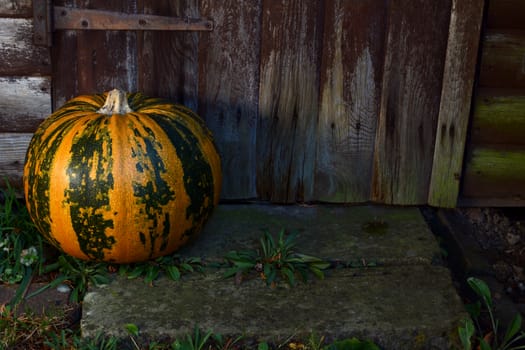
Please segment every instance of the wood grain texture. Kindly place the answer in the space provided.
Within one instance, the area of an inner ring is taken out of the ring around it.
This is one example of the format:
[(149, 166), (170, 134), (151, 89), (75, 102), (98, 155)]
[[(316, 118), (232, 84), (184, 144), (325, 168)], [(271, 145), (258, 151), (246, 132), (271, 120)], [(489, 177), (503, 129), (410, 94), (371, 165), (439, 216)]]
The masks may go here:
[(259, 73), (259, 55), (261, 23), (261, 3), (255, 1), (239, 6), (236, 0), (221, 1), (205, 0), (201, 4), (201, 15), (213, 19), (215, 24), (213, 32), (201, 33), (199, 43), (199, 105), (198, 110), (215, 136), (215, 140), (222, 159), (223, 176), (222, 199), (243, 199), (256, 197), (256, 142), (258, 111)]
[(525, 1), (521, 0), (488, 0), (488, 5), (486, 23), (488, 28), (509, 29), (520, 29), (525, 30), (525, 22), (524, 18), (525, 14)]
[(61, 64), (53, 64), (53, 71), (52, 92), (53, 98), (53, 110), (59, 108), (68, 100), (78, 95), (78, 81), (77, 77), (78, 65), (76, 54), (77, 48), (77, 35), (75, 31), (62, 31), (53, 35), (53, 46), (51, 50), (52, 58), (52, 62), (61, 62)]
[[(54, 65), (51, 73), (48, 51), (32, 46), (31, 14), (25, 0), (0, 1), (0, 48), (0, 76), (41, 76), (49, 84), (48, 75), (53, 74), (53, 102), (55, 109), (75, 95), (104, 91), (115, 87), (170, 99), (198, 111), (213, 132), (223, 159), (224, 179), (222, 199), (259, 199), (285, 203), (316, 201), (355, 203), (371, 200), (389, 204), (423, 204), (450, 205), (457, 185), (456, 175), (463, 145), (473, 56), (475, 51), (474, 33), (469, 31), (477, 17), (471, 16), (481, 0), (332, 0), (257, 0), (245, 2), (206, 0), (115, 0), (55, 0), (53, 5), (167, 16), (209, 17), (216, 24), (213, 32), (73, 31), (55, 31), (52, 55)], [(514, 79), (511, 87), (523, 89), (520, 71), (523, 67), (522, 28), (512, 27), (488, 33), (487, 73), (482, 72), (482, 79)], [(34, 92), (40, 107), (22, 106), (10, 92), (1, 92), (0, 104), (9, 112), (0, 113), (0, 135), (31, 132), (48, 111), (37, 114), (28, 110), (41, 110), (50, 88), (26, 82), (24, 93)], [(519, 137), (509, 124), (516, 125), (517, 114), (509, 123), (503, 116), (497, 124), (511, 137), (502, 141), (504, 145)], [(478, 105), (494, 116), (501, 101), (496, 99)], [(495, 122), (488, 117), (477, 117), (474, 122), (488, 122), (479, 129), (488, 131)], [(474, 147), (488, 147), (482, 134)], [(454, 187), (443, 200), (441, 195), (452, 182)], [(512, 0), (491, 0), (499, 5)]]
[(32, 41), (33, 33), (32, 19), (16, 18), (0, 18), (0, 75), (32, 75), (36, 74), (43, 75), (49, 75), (51, 72), (51, 63), (49, 49), (35, 46)]
[(301, 202), (312, 198), (314, 168), (316, 145), (316, 131), (318, 107), (319, 74), (318, 69), (320, 62), (319, 52), (322, 29), (321, 2), (311, 0), (275, 1), (267, 0), (263, 2), (262, 15), (261, 66), (259, 105), (259, 120), (257, 134), (257, 188), (260, 198), (274, 202)]
[(493, 197), (481, 198), (472, 198), (460, 197), (458, 200), (457, 206), (460, 207), (472, 208), (477, 207), (521, 207), (525, 206), (525, 200), (517, 196), (515, 197), (505, 197), (497, 198)]
[(473, 146), (468, 154), (463, 180), (462, 191), (462, 196), (463, 200), (468, 199), (482, 198), (487, 199), (489, 198), (525, 199), (525, 147), (521, 146), (517, 147), (513, 147), (508, 145), (486, 145), (484, 146)]
[(459, 191), (465, 145), (470, 112), (472, 95), (483, 11), (483, 0), (453, 0), (445, 63), (438, 121), (428, 202), (431, 205), (442, 207), (455, 207)]
[(441, 88), (448, 29), (450, 17), (450, 2), (441, 1), (405, 0), (390, 1), (388, 35), (382, 89), (381, 106), (375, 147), (372, 197), (374, 201), (391, 204), (423, 204), (427, 202), (437, 119), (439, 110)]
[(0, 17), (32, 17), (32, 0), (0, 0)]
[(366, 1), (354, 1), (341, 0), (327, 2), (325, 8), (323, 50), (321, 70), (319, 116), (314, 199), (329, 202), (364, 202), (370, 199), (374, 145), (381, 89), (382, 66), (384, 55), (386, 4), (384, 0)]
[(19, 132), (30, 133), (35, 131), (37, 127), (51, 112), (51, 81), (50, 77), (0, 77), (0, 92), (1, 96), (0, 103), (0, 133), (9, 132)]
[(525, 89), (525, 30), (488, 30), (485, 34), (483, 40), (483, 47), (480, 71), (479, 86), (493, 88), (514, 88)]
[[(61, 62), (54, 66), (53, 76), (54, 98), (54, 107), (57, 108), (72, 97), (83, 94), (91, 94), (110, 90), (114, 88), (118, 88), (128, 91), (137, 91), (137, 74), (136, 33), (119, 31), (79, 31), (67, 30), (65, 31), (56, 31), (53, 38), (54, 45), (52, 49), (54, 62)], [(136, 1), (121, 1), (86, 0), (78, 1), (66, 0), (58, 2), (54, 5), (106, 10), (111, 10), (119, 12), (132, 13), (136, 12)]]
[[(198, 44), (199, 34), (195, 32), (160, 32), (146, 31), (138, 33), (138, 89), (148, 95), (167, 98), (174, 102), (183, 104), (192, 109), (197, 110), (198, 92)], [(139, 0), (138, 6), (147, 14), (196, 18), (199, 17), (199, 0), (170, 1), (166, 0)]]
[(26, 151), (32, 136), (32, 133), (0, 133), (0, 154), (2, 155), (0, 158), (0, 179), (7, 179), (12, 186), (18, 190), (22, 190), (22, 177)]
[(484, 145), (491, 144), (514, 145), (521, 145), (525, 146), (525, 90), (480, 89), (477, 94), (474, 101), (469, 141), (471, 145)]

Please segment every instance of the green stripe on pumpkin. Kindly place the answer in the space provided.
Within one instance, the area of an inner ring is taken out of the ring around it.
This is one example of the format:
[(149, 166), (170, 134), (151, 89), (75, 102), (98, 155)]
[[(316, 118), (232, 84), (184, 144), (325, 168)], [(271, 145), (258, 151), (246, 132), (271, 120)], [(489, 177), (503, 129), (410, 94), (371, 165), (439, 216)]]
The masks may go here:
[[(149, 250), (149, 256), (150, 258), (157, 253), (155, 246), (157, 239), (161, 238), (160, 248), (158, 248), (161, 252), (165, 250), (168, 245), (170, 233), (170, 213), (164, 212), (164, 207), (176, 199), (176, 194), (171, 187), (169, 182), (164, 179), (168, 172), (167, 167), (159, 151), (164, 146), (156, 140), (158, 139), (152, 129), (147, 126), (140, 117), (134, 114), (134, 118), (130, 118), (128, 127), (132, 128), (131, 133), (136, 139), (131, 142), (134, 146), (131, 153), (135, 163), (135, 168), (142, 173), (147, 173), (147, 178), (152, 179), (145, 184), (137, 183), (133, 183), (133, 194), (137, 199), (137, 203), (144, 205), (146, 218), (151, 226), (146, 227), (149, 240), (146, 240), (146, 233), (139, 231), (139, 237), (142, 244), (150, 243), (150, 247), (143, 247)], [(162, 232), (159, 237), (157, 226), (161, 224), (163, 228)], [(145, 149), (140, 145), (144, 143)]]
[[(104, 211), (111, 211), (109, 196), (109, 192), (114, 186), (114, 180), (112, 174), (112, 149), (111, 136), (108, 129), (109, 118), (102, 116), (86, 124), (81, 134), (75, 137), (71, 150), (72, 156), (66, 172), (69, 179), (69, 188), (65, 191), (66, 201), (70, 209), (70, 216), (73, 228), (76, 234), (80, 248), (85, 255), (96, 260), (104, 260), (104, 249), (110, 250), (115, 242), (115, 237), (107, 235), (106, 229), (113, 228), (113, 220), (104, 219)], [(95, 177), (90, 177), (94, 170)]]
[(184, 234), (186, 236), (192, 236), (199, 227), (202, 222), (207, 219), (213, 210), (214, 196), (214, 181), (211, 167), (199, 146), (199, 141), (187, 127), (173, 118), (159, 114), (150, 114), (150, 117), (156, 121), (158, 125), (163, 128), (177, 153), (177, 155), (184, 167), (183, 182), (187, 193), (190, 198), (190, 203), (186, 211), (186, 219), (192, 219), (194, 224), (191, 229), (187, 230)]
[[(132, 157), (136, 163), (135, 167), (139, 171), (148, 173), (147, 177), (151, 180), (144, 185), (138, 182), (133, 183), (133, 195), (137, 198), (137, 202), (145, 206), (145, 215), (150, 225), (147, 229), (147, 234), (150, 243), (149, 250), (150, 259), (155, 253), (155, 244), (158, 238), (162, 240), (160, 244), (160, 251), (163, 251), (167, 246), (170, 234), (169, 227), (169, 213), (164, 213), (164, 207), (174, 200), (176, 195), (169, 183), (163, 178), (168, 172), (167, 167), (158, 150), (164, 147), (159, 143), (156, 136), (151, 128), (147, 127), (137, 115), (134, 115), (133, 123), (130, 121), (128, 127), (132, 128), (132, 133), (136, 139), (131, 143), (137, 147), (132, 150)], [(159, 238), (157, 228), (162, 223), (163, 231)], [(141, 242), (144, 244), (148, 241), (142, 236), (144, 232), (139, 233)], [(142, 149), (141, 142), (145, 143), (145, 149)], [(159, 223), (159, 216), (163, 222)]]
[[(32, 203), (29, 210), (30, 216), (37, 227), (44, 237), (57, 247), (60, 248), (60, 244), (50, 234), (51, 230), (50, 207), (49, 189), (50, 183), (50, 170), (54, 163), (54, 156), (57, 150), (61, 145), (63, 136), (72, 128), (76, 121), (72, 119), (61, 124), (56, 124), (53, 129), (50, 126), (40, 127), (34, 135), (29, 146), (26, 156), (26, 167), (29, 168), (28, 177), (25, 181), (32, 185), (27, 198), (28, 203)], [(44, 140), (43, 135), (46, 131), (50, 132)], [(36, 170), (39, 165), (39, 171)]]

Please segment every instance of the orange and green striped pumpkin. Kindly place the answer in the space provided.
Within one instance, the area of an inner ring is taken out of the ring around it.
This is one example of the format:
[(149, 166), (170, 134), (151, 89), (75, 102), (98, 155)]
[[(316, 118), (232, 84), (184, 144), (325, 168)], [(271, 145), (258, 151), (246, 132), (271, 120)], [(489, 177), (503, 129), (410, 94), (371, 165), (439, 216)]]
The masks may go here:
[(31, 217), (40, 232), (56, 247), (80, 259), (123, 263), (143, 261), (174, 252), (200, 231), (219, 199), (221, 180), (220, 160), (209, 131), (198, 116), (186, 107), (136, 93), (127, 94), (123, 91), (113, 90), (108, 93), (75, 97), (57, 110), (40, 125), (33, 137), (28, 148), (24, 170), (24, 188), (27, 206)]

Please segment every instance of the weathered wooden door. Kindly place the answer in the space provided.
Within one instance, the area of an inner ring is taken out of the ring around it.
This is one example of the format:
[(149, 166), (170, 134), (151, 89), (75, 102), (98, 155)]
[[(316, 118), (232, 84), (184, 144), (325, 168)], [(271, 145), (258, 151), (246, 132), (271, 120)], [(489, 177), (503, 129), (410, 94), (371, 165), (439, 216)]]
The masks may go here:
[(215, 23), (211, 32), (66, 30), (54, 32), (52, 52), (53, 70), (53, 103), (56, 108), (75, 95), (105, 91), (116, 87), (170, 99), (194, 109), (202, 116), (214, 134), (223, 162), (224, 181), (222, 197), (226, 199), (258, 199), (280, 202), (314, 201), (355, 203), (370, 201), (392, 204), (429, 204), (453, 207), (456, 202), (476, 59), (483, 0), (252, 0), (248, 1), (222, 0), (116, 0), (55, 0), (54, 5), (130, 13), (140, 13), (210, 19)]

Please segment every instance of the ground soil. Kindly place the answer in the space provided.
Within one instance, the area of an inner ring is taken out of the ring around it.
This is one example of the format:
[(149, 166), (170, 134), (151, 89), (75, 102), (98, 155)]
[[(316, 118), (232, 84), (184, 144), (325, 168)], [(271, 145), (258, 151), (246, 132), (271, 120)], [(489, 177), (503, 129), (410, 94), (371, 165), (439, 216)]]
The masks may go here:
[(492, 268), (495, 278), (505, 286), (505, 291), (516, 304), (525, 304), (525, 208), (464, 208), (457, 210), (458, 214), (468, 221), (472, 227), (471, 234), (473, 238), (481, 248), (488, 262)]
[(519, 312), (525, 317), (525, 278), (524, 274), (525, 260), (525, 208), (467, 208), (445, 209), (422, 207), (421, 211), (442, 247), (444, 257), (443, 262), (451, 271), (454, 284), (460, 296), (465, 304), (470, 304), (480, 299), (467, 284), (467, 278), (472, 277), (480, 279), (487, 283), (492, 295), (495, 316), (505, 328)]

